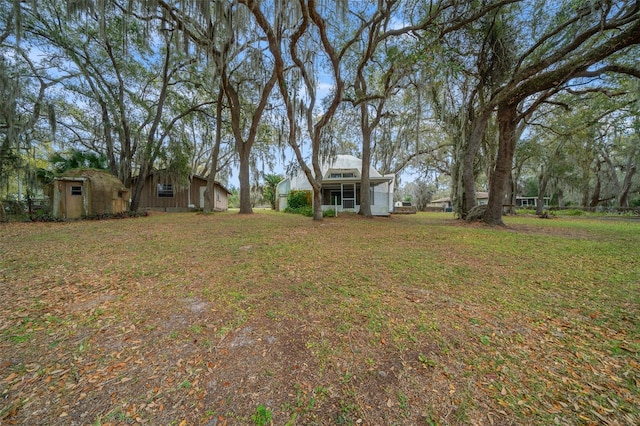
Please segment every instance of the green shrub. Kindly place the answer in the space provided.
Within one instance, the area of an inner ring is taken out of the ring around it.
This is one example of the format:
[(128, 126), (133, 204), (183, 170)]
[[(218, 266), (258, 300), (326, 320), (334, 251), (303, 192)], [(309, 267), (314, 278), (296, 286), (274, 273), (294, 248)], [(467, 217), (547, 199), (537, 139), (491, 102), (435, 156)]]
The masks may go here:
[(311, 202), (310, 191), (291, 191), (287, 197), (287, 204), (288, 208), (295, 209), (293, 210), (303, 207), (307, 206), (311, 206)]
[(580, 216), (585, 214), (585, 212), (581, 210), (577, 209), (569, 209), (571, 210), (566, 210), (562, 212), (563, 215), (572, 216)]
[(334, 217), (335, 215), (335, 210), (333, 209), (323, 210), (323, 217)]
[(251, 417), (255, 425), (260, 426), (267, 426), (272, 424), (272, 414), (270, 409), (265, 407), (265, 406), (261, 404), (256, 408), (256, 412)]
[(519, 214), (527, 214), (534, 215), (536, 214), (536, 210), (535, 209), (523, 208), (519, 208), (521, 209), (516, 209), (516, 213)]
[(287, 199), (287, 207), (284, 211), (288, 213), (302, 214), (309, 217), (313, 216), (313, 212), (311, 200), (311, 191), (300, 191), (292, 191), (288, 194)]
[(137, 212), (129, 211), (122, 211), (124, 212), (112, 213), (93, 214), (82, 217), (87, 220), (98, 220), (119, 219), (145, 217), (150, 214), (146, 211)]
[(296, 208), (287, 207), (284, 211), (287, 213), (301, 214), (305, 216), (312, 217), (313, 215), (313, 209), (311, 206), (307, 205), (308, 206), (304, 206)]

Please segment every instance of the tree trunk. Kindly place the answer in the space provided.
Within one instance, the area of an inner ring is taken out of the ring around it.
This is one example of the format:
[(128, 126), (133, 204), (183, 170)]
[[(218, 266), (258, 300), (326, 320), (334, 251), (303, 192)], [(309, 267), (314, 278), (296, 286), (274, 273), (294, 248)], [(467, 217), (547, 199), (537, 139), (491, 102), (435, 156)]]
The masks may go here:
[(592, 209), (595, 210), (595, 208), (599, 205), (601, 192), (601, 186), (600, 167), (600, 163), (598, 163), (596, 173), (596, 182), (589, 206), (591, 210)]
[(538, 198), (536, 202), (536, 214), (541, 217), (544, 209), (544, 195), (546, 191), (547, 193), (547, 185), (548, 179), (544, 178), (540, 183), (538, 187)]
[[(360, 199), (360, 207), (359, 214), (365, 217), (372, 217), (370, 190), (370, 179), (369, 166), (371, 157), (370, 154), (370, 148), (365, 149), (363, 145), (362, 173), (361, 171)], [(369, 151), (366, 154), (365, 151)]]
[(513, 171), (509, 173), (508, 182), (506, 189), (506, 193), (505, 198), (507, 201), (507, 206), (502, 213), (509, 215), (515, 215), (515, 198), (516, 190), (515, 185), (516, 187), (515, 181), (513, 175)]
[(516, 167), (512, 173), (511, 182), (512, 187), (511, 188), (511, 196), (510, 201), (512, 212), (512, 214), (516, 215), (516, 210), (518, 190), (518, 183), (520, 179), (522, 172), (522, 163)]
[(216, 124), (214, 144), (212, 148), (210, 159), (210, 167), (207, 179), (207, 189), (205, 190), (203, 211), (208, 212), (215, 211), (215, 180), (218, 170), (218, 164), (220, 147), (222, 140), (222, 113), (223, 107), (224, 89), (220, 83), (218, 90), (218, 94), (216, 108)]
[[(583, 209), (588, 210), (589, 206), (589, 188), (588, 183), (583, 183), (582, 192), (582, 198), (581, 205)], [(588, 182), (588, 181), (589, 180), (585, 181)]]
[(313, 220), (323, 220), (322, 199), (322, 186), (318, 187), (314, 186), (313, 189)]
[(474, 163), (485, 132), (488, 121), (492, 111), (488, 109), (482, 112), (473, 119), (467, 145), (464, 152), (462, 170), (463, 192), (463, 201), (460, 213), (462, 219), (466, 219), (468, 213), (476, 204), (475, 182)]
[[(209, 174), (207, 177), (207, 183), (206, 188), (204, 194), (204, 204), (202, 208), (204, 212), (211, 212), (215, 211), (215, 180), (216, 172), (215, 174), (216, 166), (211, 166)], [(217, 163), (217, 157), (216, 160)]]
[(204, 192), (204, 204), (202, 207), (203, 212), (211, 212), (215, 211), (215, 186), (214, 181), (215, 183), (214, 177), (210, 176), (207, 179), (207, 183), (206, 188)]
[(137, 179), (132, 192), (131, 202), (130, 207), (130, 211), (132, 212), (136, 212), (139, 210), (140, 198), (142, 190), (144, 186), (143, 179), (139, 178), (140, 179)]
[(360, 207), (359, 214), (365, 217), (372, 217), (370, 194), (370, 175), (371, 153), (371, 129), (369, 125), (367, 102), (363, 101), (360, 106), (361, 110), (361, 126), (363, 139), (362, 152), (361, 180), (360, 191)]
[(626, 172), (624, 180), (618, 197), (619, 203), (619, 207), (629, 207), (629, 201), (628, 196), (632, 186), (633, 178), (637, 170), (637, 168), (634, 162), (636, 159), (636, 153), (638, 148), (634, 146), (629, 157), (625, 168)]
[(473, 167), (471, 170), (466, 169), (464, 165), (465, 155), (468, 150), (468, 140), (470, 133), (468, 130), (468, 125), (466, 120), (461, 120), (458, 116), (454, 119), (447, 114), (447, 119), (450, 120), (448, 127), (453, 139), (453, 157), (451, 173), (452, 184), (450, 197), (452, 210), (457, 217), (466, 220), (470, 208), (465, 205), (465, 181), (464, 172), (472, 174), (466, 177), (467, 182), (471, 181), (473, 190), (473, 204), (475, 204), (475, 179)]
[(251, 214), (253, 213), (251, 201), (250, 168), (250, 146), (246, 143), (237, 143), (237, 148), (239, 156), (239, 173), (240, 195), (240, 214)]
[(548, 184), (548, 175), (544, 173), (544, 168), (539, 177), (539, 183), (538, 194), (536, 204), (536, 215), (540, 216), (543, 214), (544, 202), (544, 195), (546, 192)]
[(629, 201), (628, 196), (631, 189), (632, 183), (632, 179), (637, 169), (636, 165), (631, 165), (628, 169), (625, 179), (622, 186), (622, 191), (619, 198), (619, 207), (629, 207)]
[(108, 108), (106, 102), (102, 98), (98, 98), (98, 102), (101, 108), (104, 137), (106, 148), (107, 153), (106, 153), (110, 171), (112, 175), (117, 176), (124, 182), (124, 177), (119, 175), (118, 165), (115, 156), (114, 148), (114, 144), (112, 136), (112, 127), (111, 122), (109, 117)]
[(564, 192), (562, 189), (558, 189), (557, 193), (558, 207), (560, 208), (564, 208)]
[(147, 176), (149, 175), (150, 167), (145, 162), (140, 168), (139, 174), (134, 186), (132, 189), (131, 202), (129, 210), (133, 212), (137, 212), (139, 208), (140, 199), (141, 195)]
[(463, 173), (462, 159), (463, 157), (463, 147), (454, 142), (453, 149), (453, 159), (451, 167), (451, 178), (450, 205), (455, 216), (461, 219), (466, 219), (466, 212), (464, 212), (464, 190), (462, 173)]
[(512, 169), (513, 158), (515, 151), (515, 134), (517, 122), (517, 103), (506, 103), (498, 105), (499, 144), (495, 167), (490, 182), (488, 205), (483, 216), (483, 221), (491, 225), (504, 225), (502, 218), (502, 211), (506, 189)]

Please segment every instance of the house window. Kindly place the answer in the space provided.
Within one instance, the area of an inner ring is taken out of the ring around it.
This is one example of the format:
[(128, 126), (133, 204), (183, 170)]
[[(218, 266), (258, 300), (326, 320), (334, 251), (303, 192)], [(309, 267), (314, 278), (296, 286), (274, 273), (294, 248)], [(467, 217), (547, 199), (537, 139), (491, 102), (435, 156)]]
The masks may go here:
[(71, 186), (71, 195), (74, 196), (81, 196), (82, 194), (82, 186)]
[(174, 196), (173, 188), (172, 184), (158, 184), (157, 187), (157, 196), (160, 198), (169, 198)]
[(344, 173), (330, 173), (329, 177), (333, 179), (346, 178), (354, 178), (356, 177), (354, 172), (348, 172)]

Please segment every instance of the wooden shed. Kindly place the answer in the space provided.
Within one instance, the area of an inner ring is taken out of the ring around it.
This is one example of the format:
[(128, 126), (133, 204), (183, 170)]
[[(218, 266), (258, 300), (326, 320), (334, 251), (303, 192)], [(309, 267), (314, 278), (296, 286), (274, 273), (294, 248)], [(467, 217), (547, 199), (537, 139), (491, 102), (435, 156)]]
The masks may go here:
[(129, 210), (130, 190), (125, 187), (119, 179), (106, 171), (90, 169), (74, 169), (66, 172), (61, 176), (55, 178), (53, 182), (52, 204), (52, 213), (54, 217), (69, 219), (75, 219), (91, 215), (116, 214)]
[[(207, 185), (207, 179), (201, 176), (195, 175), (190, 178), (187, 185), (180, 186), (176, 185), (169, 179), (163, 176), (161, 172), (154, 171), (147, 176), (140, 198), (139, 207), (143, 209), (159, 210), (176, 212), (177, 211), (186, 211), (204, 208), (204, 195)], [(218, 211), (226, 211), (228, 208), (228, 196), (232, 193), (220, 183), (216, 181), (214, 185), (213, 210)], [(134, 185), (137, 178), (138, 177), (134, 177)]]

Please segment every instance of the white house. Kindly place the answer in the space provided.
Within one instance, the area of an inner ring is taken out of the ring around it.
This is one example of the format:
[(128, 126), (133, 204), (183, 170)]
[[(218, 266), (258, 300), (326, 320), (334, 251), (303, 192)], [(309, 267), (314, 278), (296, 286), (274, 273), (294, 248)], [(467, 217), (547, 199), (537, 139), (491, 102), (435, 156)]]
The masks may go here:
[[(322, 210), (334, 209), (340, 212), (358, 212), (360, 208), (360, 196), (362, 160), (350, 155), (338, 155), (333, 161), (322, 165)], [(393, 210), (393, 197), (395, 174), (383, 175), (370, 166), (370, 197), (372, 214), (378, 216), (388, 216)], [(296, 175), (288, 177), (279, 183), (276, 190), (279, 212), (287, 208), (287, 197), (290, 191), (295, 190), (312, 191), (312, 187), (304, 173), (300, 170)]]
[[(522, 197), (518, 196), (516, 199), (516, 207), (523, 208), (537, 208), (538, 197)], [(549, 207), (550, 197), (544, 197), (543, 208), (548, 209)]]

